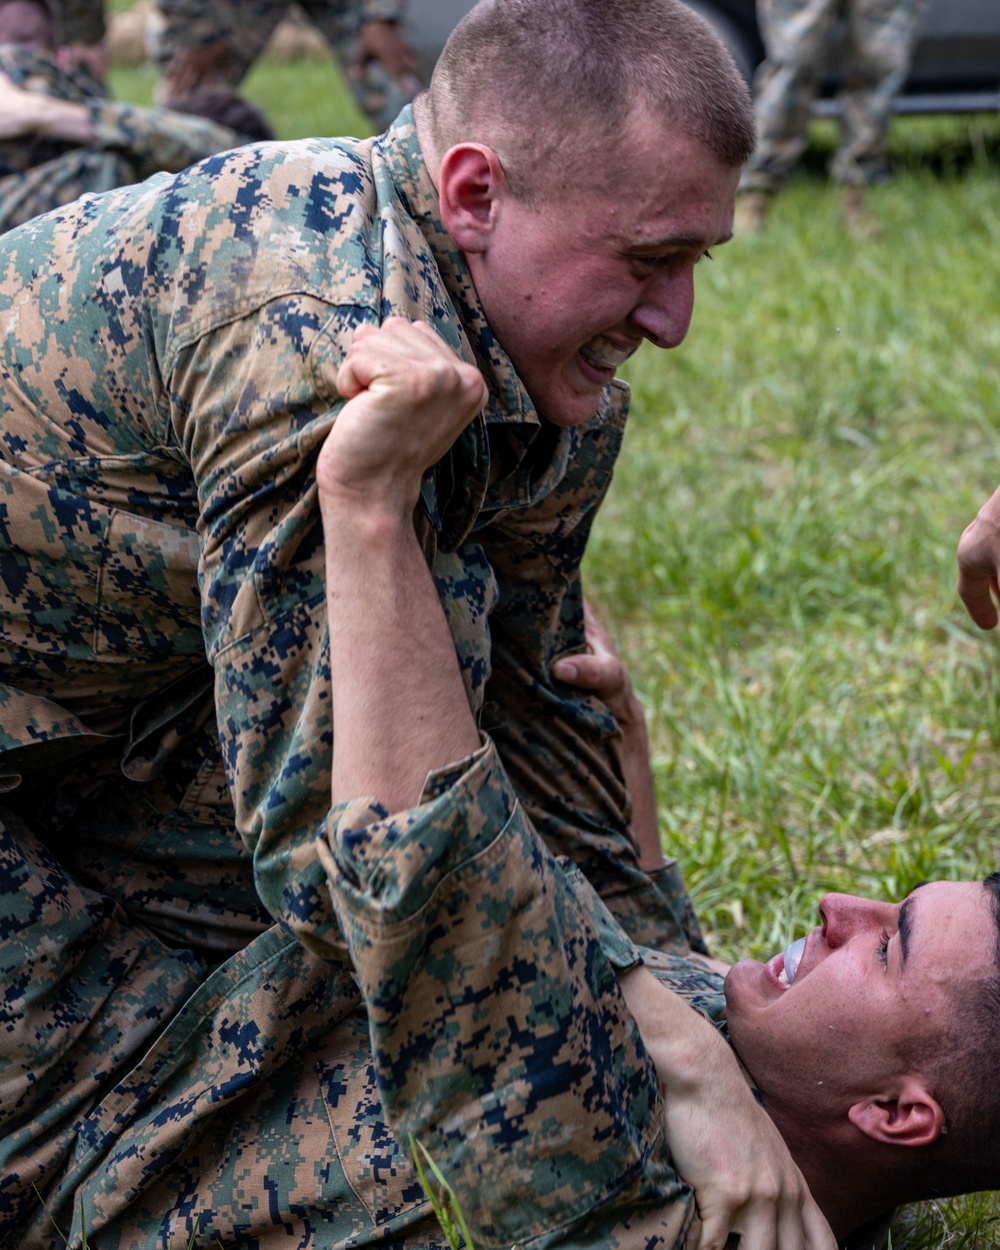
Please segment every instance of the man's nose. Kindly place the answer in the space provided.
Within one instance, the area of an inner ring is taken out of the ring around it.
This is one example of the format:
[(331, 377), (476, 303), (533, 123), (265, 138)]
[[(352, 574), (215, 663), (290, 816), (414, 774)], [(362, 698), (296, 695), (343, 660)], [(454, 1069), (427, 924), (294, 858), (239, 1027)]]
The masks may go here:
[(660, 348), (674, 348), (682, 342), (690, 326), (694, 303), (694, 267), (692, 262), (652, 276), (643, 287), (642, 298), (633, 310), (630, 319), (632, 324), (639, 329), (647, 340)]
[(873, 930), (895, 924), (895, 907), (891, 904), (845, 894), (829, 893), (821, 899), (819, 906), (824, 938), (831, 947), (839, 946), (860, 932)]

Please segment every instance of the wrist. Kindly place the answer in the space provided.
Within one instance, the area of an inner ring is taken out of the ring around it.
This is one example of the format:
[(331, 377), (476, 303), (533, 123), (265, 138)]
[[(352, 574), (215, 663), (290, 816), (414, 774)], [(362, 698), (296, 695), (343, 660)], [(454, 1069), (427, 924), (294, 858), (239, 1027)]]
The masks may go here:
[(94, 129), (88, 106), (84, 103), (77, 103), (31, 92), (32, 102), (31, 119), (33, 132), (42, 137), (79, 142), (86, 142), (93, 138)]
[(618, 700), (610, 707), (624, 738), (630, 739), (643, 746), (648, 743), (648, 734), (644, 709), (637, 695), (633, 692), (626, 699)]
[(403, 538), (414, 534), (412, 512), (398, 495), (369, 491), (321, 489), (319, 495), (321, 515), (325, 531), (337, 534), (337, 543), (347, 543), (373, 549), (393, 547)]

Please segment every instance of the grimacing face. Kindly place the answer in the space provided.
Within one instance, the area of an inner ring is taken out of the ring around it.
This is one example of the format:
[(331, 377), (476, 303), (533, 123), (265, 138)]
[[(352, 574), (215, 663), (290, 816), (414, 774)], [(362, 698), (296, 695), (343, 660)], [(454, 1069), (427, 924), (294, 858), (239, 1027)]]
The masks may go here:
[(602, 392), (621, 364), (646, 340), (663, 349), (677, 346), (685, 336), (692, 316), (694, 267), (707, 251), (730, 237), (739, 170), (725, 165), (699, 141), (643, 120), (615, 150), (595, 150), (590, 188), (545, 193), (529, 203), (508, 193), (501, 200), (489, 249), (467, 259), (485, 315), (541, 416), (559, 426), (573, 426), (593, 417)]
[(904, 1056), (923, 1040), (937, 1038), (947, 1027), (956, 972), (966, 977), (989, 976), (995, 965), (997, 933), (990, 890), (981, 883), (932, 882), (914, 890), (900, 905), (828, 893), (820, 902), (821, 924), (810, 932), (791, 986), (786, 983), (783, 952), (764, 963), (747, 959), (735, 964), (724, 982), (731, 1041), (755, 1080), (771, 1115), (801, 1118), (826, 1112), (837, 1117), (860, 1095), (869, 1094), (907, 1066)]

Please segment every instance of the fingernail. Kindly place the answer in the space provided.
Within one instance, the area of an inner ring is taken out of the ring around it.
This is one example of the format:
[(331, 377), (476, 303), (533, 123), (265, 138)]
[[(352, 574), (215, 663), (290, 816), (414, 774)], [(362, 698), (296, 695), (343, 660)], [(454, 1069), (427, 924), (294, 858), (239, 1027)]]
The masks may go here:
[(559, 661), (556, 665), (554, 670), (557, 676), (563, 680), (570, 681), (578, 677), (578, 669), (577, 665), (569, 661)]

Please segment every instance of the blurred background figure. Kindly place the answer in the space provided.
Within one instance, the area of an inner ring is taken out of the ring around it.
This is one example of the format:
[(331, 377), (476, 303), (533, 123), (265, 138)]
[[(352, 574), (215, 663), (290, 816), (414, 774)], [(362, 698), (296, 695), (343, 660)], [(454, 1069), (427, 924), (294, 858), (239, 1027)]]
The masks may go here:
[(84, 68), (101, 84), (105, 81), (107, 69), (105, 46), (106, 24), (104, 0), (58, 0), (61, 30), (59, 55), (61, 63), (69, 69)]
[(894, 100), (907, 75), (924, 0), (758, 0), (757, 17), (767, 56), (754, 74), (754, 100), (759, 133), (758, 147), (743, 173), (736, 230), (749, 233), (764, 227), (772, 196), (783, 187), (789, 172), (806, 147), (811, 107), (825, 70), (829, 68), (837, 20), (842, 17), (844, 33), (839, 143), (830, 168), (831, 177), (843, 187), (842, 209), (845, 227), (857, 237), (874, 237), (880, 230), (865, 199), (865, 188), (889, 174), (884, 146)]
[(280, 21), (298, 10), (323, 33), (342, 67), (359, 106), (380, 130), (386, 128), (421, 87), (414, 58), (400, 27), (407, 0), (303, 0), (295, 6), (290, 0), (157, 0), (149, 28), (150, 55), (164, 70), (160, 99), (168, 106), (195, 87), (210, 86), (236, 88), (262, 51)]
[(207, 156), (251, 140), (274, 137), (262, 115), (228, 88), (204, 89), (176, 99), (174, 111), (112, 102), (84, 59), (68, 65), (60, 55), (61, 17), (56, 0), (0, 0), (0, 233), (86, 194), (137, 182), (160, 170), (175, 172)]

